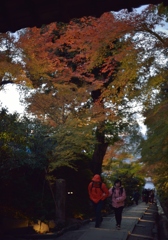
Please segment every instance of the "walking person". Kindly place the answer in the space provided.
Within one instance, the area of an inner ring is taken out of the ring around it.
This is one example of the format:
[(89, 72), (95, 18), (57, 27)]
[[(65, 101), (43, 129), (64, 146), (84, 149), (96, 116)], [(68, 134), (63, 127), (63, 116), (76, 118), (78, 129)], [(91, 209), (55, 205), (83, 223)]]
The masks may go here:
[(116, 222), (116, 228), (119, 230), (121, 226), (122, 216), (122, 212), (125, 204), (126, 194), (125, 189), (121, 186), (122, 184), (121, 185), (121, 180), (117, 179), (114, 183), (114, 185), (113, 187), (109, 189), (109, 196), (112, 196), (112, 206), (114, 210)]
[(109, 196), (109, 192), (108, 188), (107, 188), (105, 183), (103, 183), (99, 174), (95, 174), (88, 186), (88, 190), (89, 196), (92, 202), (95, 212), (95, 218), (96, 216), (95, 223), (95, 228), (99, 228), (103, 219), (101, 213), (103, 205), (104, 200)]
[(145, 201), (147, 205), (149, 201), (149, 192), (150, 190), (149, 189), (145, 189)]
[(140, 195), (137, 189), (136, 189), (133, 195), (133, 198), (136, 205), (138, 205), (138, 202), (140, 198)]
[(153, 204), (154, 202), (154, 191), (152, 189), (149, 194), (149, 197), (150, 201), (149, 202)]

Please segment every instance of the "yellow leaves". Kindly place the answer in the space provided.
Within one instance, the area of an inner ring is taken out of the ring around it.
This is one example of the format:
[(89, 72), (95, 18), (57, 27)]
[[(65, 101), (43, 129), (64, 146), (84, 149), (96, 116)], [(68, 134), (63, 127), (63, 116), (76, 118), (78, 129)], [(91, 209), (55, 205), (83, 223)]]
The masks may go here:
[(14, 132), (12, 132), (11, 128), (10, 131), (5, 131), (0, 133), (0, 139), (2, 144), (1, 149), (1, 150), (6, 151), (8, 151), (9, 152), (11, 148), (10, 143), (13, 142), (17, 142), (19, 139), (19, 143), (23, 142), (25, 141), (25, 137), (16, 136)]
[(148, 85), (149, 85), (156, 88), (157, 87), (164, 82), (165, 82), (166, 79), (165, 78), (164, 74), (159, 74), (158, 76), (158, 74), (155, 76), (153, 76), (149, 78)]
[(1, 140), (5, 140), (7, 142), (11, 140), (11, 135), (9, 133), (5, 132), (1, 132), (0, 134), (0, 138)]
[(27, 71), (29, 71), (29, 75), (35, 80), (39, 80), (41, 78), (39, 77), (49, 78), (48, 73), (51, 72), (55, 71), (55, 61), (53, 62), (50, 60), (48, 51), (46, 51), (48, 44), (46, 38), (42, 35), (40, 34), (40, 30), (36, 28), (31, 28), (33, 29), (28, 29), (26, 34), (21, 37), (19, 43), (18, 41), (18, 46), (20, 47), (24, 50), (23, 53), (24, 59), (26, 66)]

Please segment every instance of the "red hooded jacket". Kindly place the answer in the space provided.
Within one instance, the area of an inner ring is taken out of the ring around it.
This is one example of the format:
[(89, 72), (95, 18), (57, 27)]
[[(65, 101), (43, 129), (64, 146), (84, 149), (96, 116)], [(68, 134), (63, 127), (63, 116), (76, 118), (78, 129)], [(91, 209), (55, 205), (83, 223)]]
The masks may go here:
[(89, 183), (88, 187), (88, 191), (90, 199), (95, 203), (97, 203), (101, 200), (105, 200), (109, 195), (109, 193), (108, 189), (105, 184), (101, 180), (101, 178), (99, 174), (97, 174), (91, 179), (93, 180)]

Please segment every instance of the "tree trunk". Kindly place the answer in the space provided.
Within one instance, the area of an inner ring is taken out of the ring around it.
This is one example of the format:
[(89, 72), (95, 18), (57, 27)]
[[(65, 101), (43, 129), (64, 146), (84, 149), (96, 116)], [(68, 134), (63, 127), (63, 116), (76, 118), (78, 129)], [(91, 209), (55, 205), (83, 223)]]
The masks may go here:
[(56, 182), (56, 206), (57, 204), (56, 209), (56, 220), (60, 222), (64, 222), (65, 220), (65, 212), (66, 196), (66, 181), (63, 179), (57, 179)]
[(102, 124), (100, 125), (102, 126), (99, 126), (96, 132), (96, 139), (97, 137), (98, 144), (95, 145), (95, 149), (93, 155), (91, 163), (91, 169), (94, 175), (95, 174), (101, 174), (102, 170), (102, 164), (104, 157), (105, 156), (108, 145), (107, 141), (106, 143), (105, 141), (104, 130), (103, 132), (104, 127), (104, 123)]
[[(109, 143), (105, 142), (105, 130), (104, 132), (105, 123), (103, 120), (102, 123), (101, 121), (97, 127), (96, 134), (96, 138), (98, 143), (95, 146), (95, 147), (91, 163), (91, 169), (94, 175), (95, 174), (101, 174), (102, 170), (102, 163), (107, 150), (108, 144)], [(98, 104), (102, 109), (104, 108), (103, 103), (104, 102), (100, 101), (101, 95), (101, 90), (99, 89), (96, 90), (91, 92), (91, 95), (93, 99), (95, 106)], [(105, 117), (104, 118), (105, 120)]]

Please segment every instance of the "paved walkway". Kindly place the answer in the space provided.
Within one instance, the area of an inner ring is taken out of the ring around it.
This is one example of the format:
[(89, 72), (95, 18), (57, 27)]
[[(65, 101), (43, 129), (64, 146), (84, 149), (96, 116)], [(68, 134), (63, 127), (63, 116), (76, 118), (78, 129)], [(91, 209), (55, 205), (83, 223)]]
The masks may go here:
[[(115, 227), (116, 223), (115, 224), (115, 219), (113, 214), (103, 218), (103, 221), (100, 228), (96, 228), (94, 227), (95, 223), (91, 222), (82, 227), (78, 230), (70, 232), (68, 232), (61, 236), (54, 239), (61, 240), (115, 240), (123, 240), (132, 239), (130, 240), (141, 239), (146, 240), (157, 239), (154, 235), (153, 229), (155, 225), (154, 215), (152, 213), (150, 220), (149, 219), (150, 223), (152, 223), (149, 228), (144, 228), (144, 223), (146, 225), (148, 221), (148, 220), (144, 220), (143, 224), (142, 223), (144, 216), (146, 216), (150, 208), (154, 208), (154, 211), (158, 211), (155, 209), (158, 208), (154, 205), (149, 204), (147, 205), (143, 202), (142, 202), (138, 205), (134, 205), (128, 208), (125, 208), (123, 212), (123, 216), (122, 220), (121, 229), (116, 231)], [(139, 234), (133, 234), (133, 230), (137, 228), (141, 229)], [(140, 226), (140, 228), (138, 227), (136, 226)]]
[(41, 235), (32, 235), (19, 237), (3, 238), (3, 240), (24, 240), (26, 239), (31, 240), (36, 239), (40, 240), (44, 239), (51, 240), (141, 240), (166, 240), (164, 239), (158, 239), (157, 229), (156, 226), (157, 206), (154, 204), (145, 204), (144, 202), (140, 202), (139, 205), (134, 205), (128, 208), (124, 208), (121, 226), (120, 231), (115, 228), (116, 223), (115, 222), (114, 214), (109, 215), (103, 218), (103, 221), (100, 228), (95, 228), (95, 222), (86, 223), (79, 228), (65, 232), (63, 235), (59, 236), (53, 233)]

